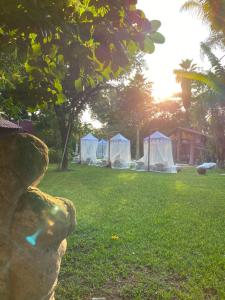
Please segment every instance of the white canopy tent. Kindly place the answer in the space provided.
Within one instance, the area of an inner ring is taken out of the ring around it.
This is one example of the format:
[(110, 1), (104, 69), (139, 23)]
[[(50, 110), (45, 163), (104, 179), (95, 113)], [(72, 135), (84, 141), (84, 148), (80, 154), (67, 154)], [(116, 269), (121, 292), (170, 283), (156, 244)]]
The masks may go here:
[(108, 141), (106, 141), (103, 139), (101, 139), (98, 143), (96, 156), (97, 156), (98, 159), (102, 159), (107, 160), (108, 158)]
[(95, 137), (90, 133), (89, 134), (81, 138), (80, 143), (80, 159), (82, 164), (95, 164), (97, 159), (96, 158), (96, 152), (98, 144), (98, 139)]
[(110, 146), (109, 144), (110, 150), (109, 149), (110, 154), (110, 158), (111, 166), (113, 168), (121, 169), (125, 169), (129, 168), (129, 164), (131, 160), (130, 141), (120, 134), (118, 134), (116, 135), (110, 139)]
[(152, 171), (165, 172), (172, 173), (176, 173), (176, 168), (174, 164), (173, 156), (172, 151), (172, 144), (171, 139), (158, 131), (157, 131), (152, 134), (144, 139), (144, 165), (146, 170)]

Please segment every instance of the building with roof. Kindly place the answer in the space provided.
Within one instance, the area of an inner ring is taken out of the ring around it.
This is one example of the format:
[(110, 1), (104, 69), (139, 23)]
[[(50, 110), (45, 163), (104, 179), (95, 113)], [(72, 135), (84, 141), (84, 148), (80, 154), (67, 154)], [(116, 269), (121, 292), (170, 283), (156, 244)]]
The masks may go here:
[(193, 129), (178, 127), (170, 134), (170, 137), (172, 141), (173, 147), (173, 154), (174, 160), (178, 163), (183, 163), (193, 165), (198, 164), (203, 161), (204, 161), (206, 152), (206, 146), (207, 136), (204, 134), (200, 132)]
[(0, 137), (10, 134), (17, 132), (19, 132), (23, 129), (20, 126), (14, 123), (2, 118), (1, 116), (0, 118)]

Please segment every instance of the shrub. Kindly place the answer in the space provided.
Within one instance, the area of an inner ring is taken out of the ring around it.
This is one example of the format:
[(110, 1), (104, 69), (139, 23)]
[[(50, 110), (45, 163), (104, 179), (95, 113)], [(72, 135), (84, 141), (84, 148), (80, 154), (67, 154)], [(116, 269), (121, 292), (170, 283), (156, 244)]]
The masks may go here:
[(207, 174), (206, 173), (206, 169), (204, 168), (200, 168), (202, 167), (198, 168), (197, 169), (198, 174), (203, 175)]
[(52, 163), (59, 163), (61, 160), (62, 155), (61, 150), (58, 150), (57, 148), (57, 150), (53, 148), (49, 148), (49, 162)]

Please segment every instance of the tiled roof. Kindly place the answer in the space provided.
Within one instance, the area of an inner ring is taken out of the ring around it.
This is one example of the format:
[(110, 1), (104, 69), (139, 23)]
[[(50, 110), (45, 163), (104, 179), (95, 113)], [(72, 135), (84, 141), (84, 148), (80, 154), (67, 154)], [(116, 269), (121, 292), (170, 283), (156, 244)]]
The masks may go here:
[(190, 128), (186, 128), (180, 127), (178, 128), (181, 129), (181, 130), (189, 132), (195, 134), (204, 136), (206, 135), (196, 130)]
[(174, 129), (171, 134), (176, 131), (179, 130), (195, 134), (197, 135), (206, 136), (206, 135), (196, 130), (189, 128), (177, 127), (179, 128)]
[(21, 127), (16, 124), (2, 118), (0, 118), (0, 128), (16, 129), (20, 129)]

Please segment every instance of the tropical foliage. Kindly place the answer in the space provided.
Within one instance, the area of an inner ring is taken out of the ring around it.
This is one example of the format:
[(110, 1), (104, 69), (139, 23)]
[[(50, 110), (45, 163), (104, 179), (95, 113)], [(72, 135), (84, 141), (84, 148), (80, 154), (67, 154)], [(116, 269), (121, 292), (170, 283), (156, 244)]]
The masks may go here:
[(153, 98), (151, 94), (152, 84), (150, 81), (146, 80), (143, 74), (138, 70), (135, 75), (128, 80), (116, 86), (111, 86), (111, 88), (101, 93), (101, 101), (95, 102), (91, 107), (94, 113), (105, 125), (106, 132), (122, 132), (136, 142), (135, 153), (136, 158), (140, 158), (140, 147), (139, 143), (140, 139), (140, 132), (146, 123), (152, 118), (153, 112)]
[[(141, 50), (151, 54), (154, 50), (154, 43), (163, 43), (165, 38), (157, 31), (160, 26), (160, 21), (149, 21), (141, 10), (136, 9), (136, 1), (113, 1), (107, 0), (93, 1), (62, 1), (55, 3), (55, 1), (24, 1), (17, 5), (12, 1), (1, 1), (0, 12), (1, 25), (0, 36), (1, 47), (2, 51), (15, 51), (24, 64), (26, 75), (18, 78), (16, 89), (14, 97), (30, 106), (34, 106), (45, 101), (51, 101), (61, 105), (66, 99), (74, 98), (74, 92), (78, 96), (84, 92), (85, 88), (92, 88), (103, 81), (118, 77), (129, 66), (130, 58)], [(23, 95), (18, 95), (17, 91), (26, 89), (28, 98)], [(32, 92), (32, 101), (30, 96)]]
[[(22, 102), (27, 106), (34, 108), (38, 105), (46, 105), (46, 103), (54, 103), (59, 122), (64, 156), (62, 160), (62, 168), (67, 169), (67, 144), (70, 137), (73, 122), (84, 108), (91, 96), (108, 80), (117, 78), (122, 74), (128, 71), (136, 55), (141, 51), (148, 53), (154, 52), (155, 43), (164, 43), (164, 38), (158, 31), (161, 23), (155, 20), (150, 21), (145, 17), (144, 12), (136, 8), (136, 1), (108, 0), (76, 0), (72, 1), (66, 0), (58, 2), (43, 0), (23, 0), (18, 3), (3, 0), (0, 4), (0, 39), (1, 47), (0, 52), (16, 54), (23, 66), (23, 72), (12, 73), (15, 80), (10, 80), (11, 84), (7, 90), (6, 97), (13, 99), (15, 103)], [(58, 107), (63, 104), (64, 108)]]
[(225, 20), (224, 16), (225, 10), (225, 1), (205, 0), (195, 0), (193, 1), (188, 1), (182, 6), (181, 10), (195, 12), (199, 18), (209, 25), (210, 29), (210, 35), (207, 41), (201, 44), (202, 51), (208, 58), (212, 67), (204, 72), (196, 72), (196, 70), (176, 70), (175, 73), (178, 79), (184, 82), (189, 82), (189, 87), (191, 86), (191, 82), (196, 82), (201, 88), (195, 93), (195, 97), (192, 97), (192, 101), (195, 101), (194, 110), (192, 115), (199, 125), (211, 136), (211, 145), (214, 150), (219, 166), (224, 167), (225, 157), (224, 149), (225, 147), (225, 128), (224, 124), (225, 90), (225, 67), (222, 63), (223, 56), (219, 58), (212, 52), (213, 47), (220, 47), (220, 49), (224, 50), (225, 44)]
[(224, 19), (225, 11), (225, 2), (222, 0), (189, 0), (184, 3), (181, 9), (183, 11), (190, 11), (196, 13), (196, 15), (206, 23), (209, 24), (212, 33), (215, 34), (221, 33), (225, 36), (225, 17)]
[(224, 167), (225, 157), (225, 121), (224, 123), (225, 99), (224, 97), (225, 93), (225, 67), (220, 60), (215, 56), (211, 50), (205, 43), (201, 45), (203, 52), (208, 58), (212, 66), (210, 70), (203, 73), (196, 72), (190, 71), (176, 71), (175, 73), (179, 76), (184, 80), (191, 82), (195, 81), (199, 83), (201, 87), (192, 99), (195, 103), (194, 108), (197, 109), (197, 115), (195, 115), (195, 119), (202, 119), (199, 123), (204, 124), (204, 131), (209, 134), (212, 138), (213, 144), (214, 145), (213, 149), (216, 154), (217, 159), (219, 167)]
[(196, 71), (197, 65), (193, 63), (193, 60), (187, 59), (186, 60), (182, 60), (182, 62), (178, 65), (182, 68), (179, 70), (175, 70), (176, 78), (177, 82), (179, 82), (181, 86), (181, 97), (184, 109), (185, 109), (186, 112), (187, 126), (190, 122), (189, 111), (191, 106), (192, 90), (193, 83), (189, 80), (186, 78), (182, 76), (182, 72), (186, 72), (188, 73)]

